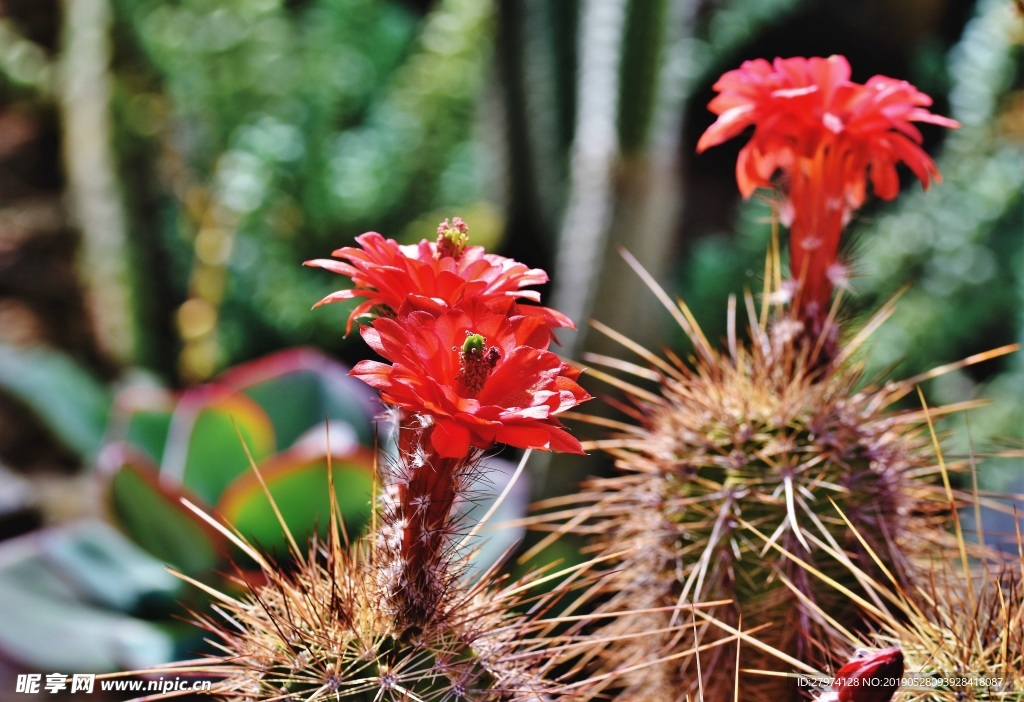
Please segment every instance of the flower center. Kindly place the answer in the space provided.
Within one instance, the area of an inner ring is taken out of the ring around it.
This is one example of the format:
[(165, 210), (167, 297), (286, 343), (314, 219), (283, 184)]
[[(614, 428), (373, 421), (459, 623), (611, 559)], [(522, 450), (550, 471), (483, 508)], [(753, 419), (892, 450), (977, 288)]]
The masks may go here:
[(458, 260), (468, 245), (468, 228), (465, 222), (459, 217), (453, 217), (450, 223), (446, 218), (438, 227), (438, 233), (436, 257), (438, 260), (448, 257)]
[(461, 383), (470, 391), (471, 395), (476, 395), (481, 391), (487, 379), (500, 358), (500, 350), (495, 346), (487, 347), (485, 336), (467, 331), (466, 339), (459, 353), (460, 369), (455, 379)]

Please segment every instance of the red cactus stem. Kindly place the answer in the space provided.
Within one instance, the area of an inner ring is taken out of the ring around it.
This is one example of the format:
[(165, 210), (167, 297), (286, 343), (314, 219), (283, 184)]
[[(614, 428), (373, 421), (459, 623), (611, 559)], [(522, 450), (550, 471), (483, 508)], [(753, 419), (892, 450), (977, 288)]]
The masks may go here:
[(412, 441), (417, 441), (418, 445), (410, 447), (414, 451), (418, 451), (423, 464), (411, 466), (410, 479), (400, 496), (399, 517), (405, 519), (407, 526), (402, 541), (402, 555), (407, 565), (410, 577), (427, 582), (423, 574), (435, 568), (443, 551), (449, 518), (456, 499), (457, 475), (466, 458), (447, 458), (439, 455), (431, 449), (427, 432), (401, 430), (398, 446), (408, 445)]
[(789, 200), (795, 213), (790, 226), (790, 272), (798, 283), (795, 301), (798, 319), (807, 321), (814, 335), (819, 334), (827, 316), (834, 283), (833, 276), (839, 263), (839, 241), (849, 213), (842, 205), (843, 184), (836, 179), (835, 168), (829, 169), (827, 160), (820, 151), (808, 171), (799, 170), (793, 173), (788, 182)]
[(399, 468), (397, 475), (384, 475), (385, 488), (388, 492), (384, 513), (386, 545), (382, 550), (381, 575), (391, 610), (404, 638), (412, 637), (443, 614), (443, 597), (451, 579), (457, 575), (452, 563), (453, 509), (464, 483), (465, 470), (476, 458), (476, 452), (456, 458), (442, 456), (433, 448), (430, 435), (436, 428), (418, 416), (404, 413), (398, 431)]

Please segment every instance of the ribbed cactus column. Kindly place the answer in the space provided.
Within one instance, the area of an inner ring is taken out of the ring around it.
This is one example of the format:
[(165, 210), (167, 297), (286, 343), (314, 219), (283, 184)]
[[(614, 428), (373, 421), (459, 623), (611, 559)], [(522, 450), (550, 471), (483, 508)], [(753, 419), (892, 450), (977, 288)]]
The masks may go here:
[[(709, 643), (741, 628), (756, 629), (759, 640), (794, 658), (823, 665), (844, 631), (861, 623), (864, 612), (849, 593), (861, 587), (856, 578), (824, 553), (843, 552), (869, 578), (908, 583), (917, 558), (938, 547), (943, 538), (941, 517), (951, 506), (933, 478), (938, 471), (924, 413), (893, 409), (918, 381), (866, 384), (855, 351), (892, 309), (885, 309), (858, 335), (846, 341), (832, 292), (844, 289), (847, 269), (838, 247), (843, 229), (871, 188), (881, 199), (894, 199), (900, 191), (896, 165), (906, 163), (925, 188), (941, 179), (934, 163), (921, 146), (920, 122), (956, 128), (957, 122), (928, 112), (931, 99), (906, 82), (878, 75), (856, 84), (844, 56), (747, 61), (717, 80), (710, 108), (718, 117), (699, 140), (699, 152), (754, 129), (737, 162), (736, 177), (741, 194), (749, 199), (759, 187), (774, 190), (777, 220), (789, 229), (789, 280), (784, 280), (776, 246), (769, 258), (760, 312), (752, 295), (746, 297), (749, 342), (737, 330), (735, 301), (731, 304), (727, 352), (710, 344), (683, 303), (674, 303), (647, 272), (634, 265), (694, 345), (693, 357), (664, 359), (640, 346), (628, 333), (607, 332), (640, 357), (644, 365), (597, 356), (588, 359), (637, 376), (635, 382), (611, 381), (627, 392), (629, 421), (616, 425), (620, 433), (602, 444), (617, 459), (618, 477), (592, 484), (589, 528), (597, 535), (597, 549), (618, 560), (607, 606), (656, 610), (683, 602), (724, 601), (713, 626), (707, 619), (692, 622), (695, 642)], [(756, 647), (745, 649), (739, 674), (735, 646), (714, 648), (702, 657), (670, 654), (690, 644), (659, 633), (674, 625), (677, 615), (652, 615), (643, 620), (620, 620), (609, 626), (608, 634), (653, 632), (620, 649), (612, 664), (668, 655), (658, 672), (636, 676), (623, 692), (625, 699), (679, 699), (699, 695), (708, 700), (791, 699), (797, 694), (794, 680), (749, 672), (776, 669), (777, 663)]]
[[(833, 584), (859, 591), (857, 579), (822, 549), (843, 551), (869, 576), (886, 582), (886, 569), (904, 583), (912, 577), (915, 562), (944, 547), (943, 519), (949, 504), (934, 478), (938, 470), (922, 412), (890, 409), (912, 387), (895, 383), (864, 387), (857, 363), (816, 367), (798, 338), (760, 327), (754, 318), (751, 343), (722, 354), (707, 345), (695, 327), (689, 330), (699, 350), (693, 365), (657, 360), (656, 370), (642, 374), (659, 382), (657, 394), (633, 385), (628, 393), (637, 421), (609, 442), (620, 475), (590, 485), (599, 495), (592, 528), (604, 553), (620, 553), (609, 608), (665, 608), (680, 602), (726, 601), (713, 614), (730, 626), (757, 630), (759, 640), (796, 658), (821, 665), (845, 628), (856, 628), (864, 615), (858, 605)], [(697, 691), (697, 660), (693, 657), (667, 663), (654, 674), (648, 670), (628, 689), (626, 699), (646, 699), (665, 690)], [(735, 646), (710, 651), (701, 659), (705, 700), (732, 700), (735, 678)], [(744, 699), (789, 698), (796, 688), (792, 680), (744, 674), (740, 678)], [(657, 631), (671, 625), (671, 614), (614, 622), (608, 633)], [(661, 655), (672, 642), (654, 635), (621, 650), (622, 660)], [(774, 670), (780, 665), (773, 656), (744, 646), (742, 668)], [(724, 636), (720, 627), (694, 622), (704, 643)], [(847, 519), (855, 525), (864, 543), (849, 529)], [(783, 319), (773, 327), (778, 332), (788, 323)], [(814, 578), (807, 568), (822, 572)]]

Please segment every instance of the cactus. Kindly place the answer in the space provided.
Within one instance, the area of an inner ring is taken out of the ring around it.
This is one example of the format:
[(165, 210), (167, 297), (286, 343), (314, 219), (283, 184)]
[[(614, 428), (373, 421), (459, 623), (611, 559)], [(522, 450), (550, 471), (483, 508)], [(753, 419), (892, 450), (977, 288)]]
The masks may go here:
[[(379, 524), (351, 546), (332, 499), (329, 539), (303, 554), (269, 495), (296, 566), (282, 569), (229, 528), (195, 510), (262, 569), (263, 584), (237, 579), (251, 594), (241, 600), (200, 585), (220, 601), (219, 620), (204, 619), (223, 653), (188, 669), (221, 678), (211, 692), (226, 699), (379, 702), (420, 700), (531, 701), (594, 698), (622, 672), (657, 664), (657, 657), (590, 677), (588, 671), (617, 637), (589, 637), (587, 611), (599, 591), (585, 575), (596, 562), (570, 566), (560, 573), (535, 572), (510, 583), (493, 566), (470, 576), (475, 550), (467, 546), (481, 525), (468, 530), (463, 507), (473, 499), (484, 452), (499, 442), (522, 448), (581, 453), (581, 445), (563, 426), (557, 416), (591, 398), (575, 381), (580, 373), (548, 350), (555, 329), (573, 325), (561, 312), (520, 301), (539, 301), (539, 294), (522, 288), (546, 281), (546, 273), (468, 244), (468, 227), (459, 217), (438, 226), (438, 240), (405, 247), (374, 232), (357, 237), (358, 246), (335, 250), (336, 260), (319, 259), (307, 263), (347, 276), (354, 285), (326, 296), (322, 303), (359, 299), (349, 321), (372, 317), (359, 333), (388, 363), (362, 360), (351, 373), (378, 390), (394, 422), (396, 451), (379, 465)], [(553, 580), (562, 580), (552, 591), (540, 587)], [(632, 616), (633, 612), (614, 612), (607, 619)], [(567, 601), (563, 617), (554, 608)]]
[[(545, 634), (558, 623), (536, 614), (516, 614), (515, 606), (539, 596), (542, 610), (560, 595), (539, 593), (534, 587), (542, 578), (508, 584), (491, 569), (471, 583), (451, 578), (445, 598), (424, 628), (414, 632), (398, 630), (378, 576), (381, 540), (373, 534), (349, 545), (336, 510), (332, 511), (329, 538), (304, 552), (293, 545), (294, 567), (282, 568), (224, 526), (196, 511), (235, 543), (259, 566), (265, 582), (257, 586), (239, 576), (237, 584), (249, 593), (240, 599), (206, 588), (218, 600), (218, 618), (201, 618), (222, 655), (169, 667), (166, 672), (188, 670), (218, 678), (208, 693), (227, 700), (347, 700), (358, 702), (389, 700), (538, 700), (569, 693), (574, 685), (558, 681), (552, 672), (587, 646), (566, 635), (552, 642)], [(448, 559), (445, 572), (463, 572), (473, 554)]]
[[(610, 588), (609, 608), (653, 609), (683, 602), (732, 601), (716, 615), (728, 624), (746, 629), (771, 624), (757, 635), (765, 643), (799, 659), (818, 661), (844, 627), (855, 627), (862, 616), (858, 604), (809, 575), (807, 568), (774, 552), (768, 544), (774, 544), (854, 590), (858, 582), (819, 554), (822, 546), (846, 553), (865, 572), (881, 579), (883, 563), (902, 583), (911, 580), (917, 563), (933, 550), (949, 548), (942, 525), (950, 503), (932, 478), (938, 473), (921, 411), (892, 409), (921, 379), (864, 385), (860, 366), (853, 356), (892, 307), (884, 308), (857, 337), (839, 347), (835, 362), (822, 366), (816, 358), (833, 332), (826, 327), (816, 347), (790, 332), (798, 323), (785, 313), (757, 315), (752, 296), (746, 298), (750, 319), (750, 342), (738, 342), (733, 314), (728, 352), (717, 351), (706, 341), (684, 304), (673, 305), (662, 290), (654, 288), (696, 347), (692, 366), (675, 357), (663, 359), (609, 329), (599, 326), (649, 364), (649, 368), (609, 358), (589, 359), (638, 377), (634, 384), (590, 370), (626, 391), (632, 423), (620, 423), (618, 435), (598, 443), (615, 458), (618, 476), (591, 482), (582, 499), (592, 501), (584, 531), (595, 534), (600, 552), (622, 552)], [(636, 677), (623, 699), (676, 699), (697, 689), (697, 659), (684, 659)], [(703, 682), (705, 699), (731, 699), (736, 650), (726, 646), (701, 663), (716, 674)], [(618, 620), (608, 633), (624, 634), (623, 627), (658, 630), (672, 622), (668, 613), (657, 621)], [(744, 693), (765, 687), (765, 695), (793, 682), (760, 676), (742, 680)], [(642, 656), (637, 646), (659, 650), (667, 643), (655, 635), (620, 651), (623, 658)], [(755, 650), (745, 649), (745, 668), (772, 667)], [(834, 510), (833, 503), (859, 527), (866, 544), (856, 539)], [(657, 393), (644, 389), (643, 382), (656, 381)]]
[(920, 679), (920, 683), (901, 696), (908, 702), (961, 702), (965, 700), (1019, 702), (1024, 698), (1024, 560), (1014, 563), (982, 567), (977, 590), (973, 590), (960, 575), (936, 570), (933, 578), (917, 592), (918, 603), (904, 601), (886, 618), (884, 638), (899, 640), (908, 662), (908, 672)]
[[(932, 478), (937, 474), (922, 411), (894, 409), (922, 377), (897, 382), (866, 383), (855, 354), (894, 307), (886, 304), (854, 337), (845, 340), (837, 317), (848, 270), (838, 248), (845, 225), (865, 200), (869, 183), (878, 197), (892, 200), (900, 191), (896, 165), (906, 162), (925, 189), (941, 176), (923, 148), (917, 122), (957, 128), (955, 121), (927, 111), (932, 100), (907, 82), (879, 75), (857, 84), (845, 57), (835, 56), (748, 61), (718, 79), (709, 109), (719, 116), (698, 141), (698, 153), (754, 128), (737, 161), (736, 178), (741, 194), (748, 199), (759, 187), (775, 190), (776, 216), (789, 227), (789, 276), (784, 283), (776, 240), (766, 266), (764, 299), (760, 313), (748, 293), (749, 342), (738, 340), (735, 299), (730, 306), (727, 352), (712, 347), (684, 303), (674, 304), (632, 257), (626, 257), (671, 313), (696, 350), (688, 364), (674, 356), (665, 361), (621, 333), (604, 330), (642, 358), (649, 368), (601, 355), (589, 360), (638, 376), (636, 384), (604, 376), (627, 393), (631, 423), (618, 423), (619, 436), (600, 444), (615, 457), (620, 476), (594, 483), (575, 521), (590, 521), (600, 553), (622, 553), (609, 593), (609, 608), (657, 609), (674, 603), (725, 600), (724, 612), (717, 615), (728, 626), (758, 628), (760, 641), (797, 659), (821, 663), (842, 630), (856, 627), (864, 614), (856, 602), (810, 576), (819, 572), (851, 593), (859, 585), (820, 554), (829, 550), (847, 554), (860, 570), (877, 579), (888, 572), (900, 583), (909, 583), (920, 560), (946, 541), (940, 524), (951, 504)], [(691, 693), (713, 700), (732, 698), (741, 686), (746, 698), (792, 697), (796, 692), (792, 679), (738, 674), (734, 647), (717, 648), (703, 664), (716, 675), (700, 680), (701, 660), (684, 656), (630, 681), (623, 693), (625, 699), (679, 699)], [(624, 661), (662, 650), (671, 641), (654, 635), (620, 651)], [(609, 627), (609, 634), (624, 626), (657, 631), (676, 622), (674, 613), (662, 621), (619, 620)], [(693, 630), (698, 643), (720, 638), (706, 622)], [(747, 651), (745, 670), (769, 665), (763, 656)], [(858, 540), (833, 505), (864, 535)], [(657, 393), (643, 388), (643, 381), (654, 381)]]

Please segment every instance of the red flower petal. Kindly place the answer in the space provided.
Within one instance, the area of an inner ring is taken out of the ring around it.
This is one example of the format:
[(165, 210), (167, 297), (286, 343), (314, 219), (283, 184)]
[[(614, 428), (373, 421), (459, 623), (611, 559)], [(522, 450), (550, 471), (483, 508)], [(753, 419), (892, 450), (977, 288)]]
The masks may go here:
[(470, 433), (465, 427), (456, 422), (448, 420), (438, 420), (430, 432), (430, 442), (434, 449), (440, 456), (448, 458), (462, 458), (468, 454), (470, 447)]
[(896, 691), (904, 671), (904, 656), (899, 648), (891, 648), (882, 650), (862, 658), (853, 659), (838, 670), (832, 685), (837, 692), (839, 702), (888, 702)]
[[(453, 306), (467, 299), (491, 300), (498, 299), (539, 301), (539, 293), (522, 288), (547, 282), (548, 276), (543, 270), (533, 269), (506, 257), (485, 253), (483, 247), (471, 246), (464, 249), (457, 259), (450, 256), (438, 257), (437, 244), (424, 239), (418, 245), (404, 246), (375, 232), (369, 232), (356, 237), (359, 247), (344, 247), (334, 251), (332, 255), (345, 261), (318, 259), (305, 262), (306, 266), (320, 267), (352, 279), (352, 289), (335, 292), (323, 298), (317, 305), (358, 298), (366, 299), (350, 314), (346, 334), (350, 332), (355, 320), (380, 308), (396, 313), (410, 295), (416, 295), (431, 299), (444, 306)], [(531, 313), (544, 320), (549, 337), (553, 329), (572, 325), (566, 317), (552, 310), (538, 307)]]
[[(511, 301), (497, 303), (471, 299), (462, 306), (422, 310), (407, 302), (395, 319), (380, 318), (362, 334), (392, 365), (369, 361), (360, 362), (351, 373), (379, 390), (385, 401), (408, 411), (433, 417), (432, 447), (444, 457), (464, 456), (471, 446), (488, 449), (497, 441), (522, 448), (582, 452), (580, 444), (566, 432), (556, 416), (591, 398), (576, 382), (581, 372), (563, 363), (553, 352), (529, 344), (534, 341), (545, 347), (550, 337), (539, 318), (517, 314), (521, 308)], [(476, 394), (460, 380), (462, 345), (469, 332), (485, 337), (485, 347), (497, 349), (493, 367)]]

